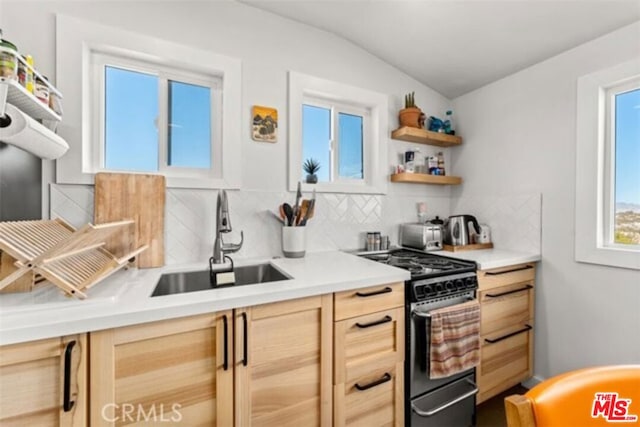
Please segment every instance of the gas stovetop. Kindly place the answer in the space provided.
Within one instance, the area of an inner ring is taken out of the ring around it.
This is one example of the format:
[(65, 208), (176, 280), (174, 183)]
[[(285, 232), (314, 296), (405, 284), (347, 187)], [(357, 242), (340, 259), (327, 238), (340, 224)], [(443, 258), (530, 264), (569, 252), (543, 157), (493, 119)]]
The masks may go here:
[(416, 251), (405, 249), (398, 249), (384, 253), (367, 255), (363, 255), (365, 258), (407, 270), (411, 273), (412, 280), (427, 278), (466, 272), (475, 272), (476, 266), (474, 262), (449, 258), (431, 253)]

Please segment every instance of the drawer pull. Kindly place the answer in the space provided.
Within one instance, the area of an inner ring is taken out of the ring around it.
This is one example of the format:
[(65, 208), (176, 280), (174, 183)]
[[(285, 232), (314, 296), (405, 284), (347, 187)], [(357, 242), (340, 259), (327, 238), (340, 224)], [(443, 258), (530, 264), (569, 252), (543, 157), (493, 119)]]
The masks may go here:
[(507, 295), (523, 291), (526, 291), (533, 288), (533, 286), (531, 285), (526, 285), (525, 287), (500, 293), (496, 294), (486, 294), (486, 296), (492, 298), (496, 298)]
[(379, 320), (368, 323), (356, 323), (356, 326), (360, 328), (367, 328), (371, 327), (390, 322), (393, 320), (391, 316), (387, 315), (384, 318)]
[(391, 380), (392, 378), (390, 374), (389, 373), (385, 373), (381, 378), (370, 383), (369, 384), (361, 385), (357, 383), (355, 384), (355, 388), (358, 390), (363, 391), (374, 387), (387, 382)]
[(511, 273), (514, 272), (526, 270), (534, 268), (534, 267), (530, 265), (528, 265), (521, 267), (502, 271), (496, 272), (485, 272), (485, 275), (494, 276)]
[(71, 400), (71, 374), (72, 352), (75, 345), (76, 345), (76, 340), (71, 341), (66, 345), (64, 357), (64, 374), (63, 397), (63, 408), (64, 412), (69, 412), (74, 407), (75, 401)]
[(370, 292), (356, 292), (357, 297), (367, 297), (374, 296), (382, 294), (389, 293), (393, 291), (391, 287), (386, 287), (383, 289)]
[(506, 339), (524, 332), (526, 332), (532, 329), (531, 325), (526, 324), (525, 327), (519, 330), (495, 339), (489, 339), (485, 338), (485, 342), (492, 344)]

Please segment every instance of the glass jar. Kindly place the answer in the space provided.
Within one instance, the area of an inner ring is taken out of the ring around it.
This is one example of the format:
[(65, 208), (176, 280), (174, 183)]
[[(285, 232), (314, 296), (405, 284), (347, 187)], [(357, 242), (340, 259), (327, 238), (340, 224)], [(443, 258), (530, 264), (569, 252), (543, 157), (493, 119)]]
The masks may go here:
[(34, 94), (36, 98), (49, 107), (50, 99), (50, 90), (48, 86), (45, 81), (47, 77), (43, 76), (44, 81), (37, 76), (35, 80), (34, 90)]
[(13, 79), (17, 79), (18, 64), (17, 53), (17, 49), (15, 45), (8, 41), (0, 39), (0, 47), (8, 50), (0, 50), (0, 77), (8, 78)]

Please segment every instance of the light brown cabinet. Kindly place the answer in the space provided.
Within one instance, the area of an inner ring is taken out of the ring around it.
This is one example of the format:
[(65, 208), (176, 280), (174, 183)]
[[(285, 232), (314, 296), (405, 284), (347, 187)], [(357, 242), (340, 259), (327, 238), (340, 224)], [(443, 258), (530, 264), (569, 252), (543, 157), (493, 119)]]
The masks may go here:
[(90, 334), (91, 352), (90, 356), (91, 426), (120, 426), (143, 422), (198, 426), (230, 426), (233, 422), (233, 408), (232, 315), (231, 310), (215, 313), (99, 331)]
[(404, 288), (402, 283), (396, 283), (335, 294), (334, 339), (334, 427), (351, 426), (395, 426), (400, 427), (404, 425), (404, 375), (403, 371), (404, 355)]
[(269, 304), (91, 333), (91, 426), (127, 425), (146, 420), (192, 426), (327, 426), (331, 425), (332, 297), (327, 295)]
[(479, 296), (481, 311), (481, 362), (477, 372), (479, 392), (477, 400), (478, 404), (531, 377), (533, 373), (534, 284), (535, 280), (535, 264), (522, 264), (491, 270), (482, 270), (478, 272)]
[(0, 347), (0, 426), (44, 426), (86, 427), (87, 389), (86, 371), (87, 365), (87, 344), (86, 335), (81, 334), (59, 338), (49, 339)]
[(235, 425), (240, 427), (261, 426), (269, 427), (330, 426), (332, 410), (331, 392), (332, 352), (332, 295), (324, 295), (239, 309), (234, 310), (235, 334)]

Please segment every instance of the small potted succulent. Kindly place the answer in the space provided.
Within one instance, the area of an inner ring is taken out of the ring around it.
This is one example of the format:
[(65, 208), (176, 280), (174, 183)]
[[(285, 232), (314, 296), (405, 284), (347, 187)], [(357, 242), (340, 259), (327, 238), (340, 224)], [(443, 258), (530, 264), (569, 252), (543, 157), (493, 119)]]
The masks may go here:
[(406, 126), (411, 127), (420, 128), (420, 120), (422, 113), (421, 109), (415, 105), (415, 92), (405, 95), (405, 108), (399, 111), (399, 116), (400, 126)]
[(320, 168), (320, 164), (316, 159), (310, 158), (304, 162), (303, 167), (304, 171), (307, 173), (306, 179), (306, 183), (317, 184), (318, 180), (316, 173)]

